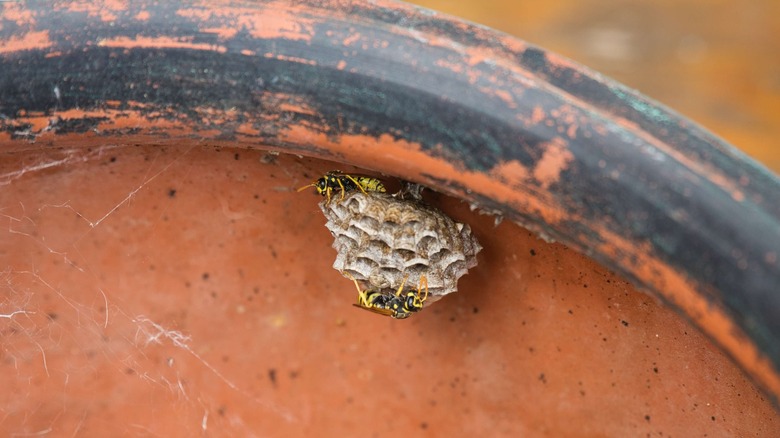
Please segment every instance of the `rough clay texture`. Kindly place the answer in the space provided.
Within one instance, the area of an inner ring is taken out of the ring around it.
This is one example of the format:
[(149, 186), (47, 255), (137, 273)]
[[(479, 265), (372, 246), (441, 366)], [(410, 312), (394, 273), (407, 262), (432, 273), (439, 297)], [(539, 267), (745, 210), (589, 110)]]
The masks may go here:
[(329, 205), (324, 201), (319, 205), (327, 219), (326, 226), (334, 237), (333, 247), (338, 252), (333, 267), (343, 274), (348, 273), (368, 288), (393, 294), (407, 277), (406, 288), (418, 286), (421, 274), (427, 276), (430, 303), (442, 296), (457, 291), (457, 280), (476, 264), (476, 254), (482, 249), (467, 224), (457, 223), (440, 211), (417, 200), (404, 200), (385, 193), (356, 191), (348, 194), (342, 201), (339, 196), (334, 196)]

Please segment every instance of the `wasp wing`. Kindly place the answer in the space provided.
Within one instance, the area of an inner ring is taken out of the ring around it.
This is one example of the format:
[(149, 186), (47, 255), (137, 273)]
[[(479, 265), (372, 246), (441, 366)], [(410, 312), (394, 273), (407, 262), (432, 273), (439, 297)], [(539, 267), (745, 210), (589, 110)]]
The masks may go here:
[(359, 304), (353, 304), (353, 306), (370, 311), (374, 313), (380, 314), (386, 316), (391, 316), (392, 318), (394, 311), (391, 309), (383, 308), (369, 307)]

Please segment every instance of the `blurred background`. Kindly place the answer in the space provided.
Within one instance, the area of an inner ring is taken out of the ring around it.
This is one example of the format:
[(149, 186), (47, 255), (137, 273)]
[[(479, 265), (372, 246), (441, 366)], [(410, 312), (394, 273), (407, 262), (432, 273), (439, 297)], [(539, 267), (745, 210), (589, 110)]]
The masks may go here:
[(542, 2), (534, 0), (417, 0), (412, 3), (469, 20), (507, 33), (572, 59), (639, 91), (697, 122), (770, 168), (774, 173), (780, 173), (780, 148), (776, 147), (780, 133), (780, 2), (773, 0), (552, 0)]

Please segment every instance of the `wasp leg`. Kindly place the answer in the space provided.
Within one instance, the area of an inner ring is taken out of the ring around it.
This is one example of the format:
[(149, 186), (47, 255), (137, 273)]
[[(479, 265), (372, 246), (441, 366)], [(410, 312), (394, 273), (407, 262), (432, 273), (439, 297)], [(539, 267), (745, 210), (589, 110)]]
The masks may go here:
[(332, 188), (328, 186), (325, 190), (326, 200), (326, 201), (325, 205), (329, 205), (331, 200)]
[(364, 307), (371, 307), (371, 306), (368, 300), (368, 296), (367, 292), (370, 290), (361, 290), (358, 282), (352, 275), (347, 272), (343, 272), (343, 274), (353, 281), (358, 292), (358, 304)]
[(396, 297), (400, 297), (402, 293), (403, 289), (404, 286), (408, 278), (408, 276), (407, 274), (404, 278), (395, 295)]
[(345, 196), (345, 188), (343, 184), (339, 178), (336, 178), (335, 180), (338, 184), (340, 188), (341, 192), (341, 195), (340, 200), (344, 201), (343, 200)]
[[(369, 290), (368, 289), (361, 291), (358, 286), (359, 295), (358, 293), (358, 302), (364, 307), (372, 307), (371, 302), (370, 304), (368, 294)], [(358, 285), (356, 280), (355, 282), (356, 286)]]
[(367, 193), (360, 183), (357, 180), (357, 179), (349, 175), (344, 175), (344, 177), (345, 177), (351, 181), (362, 193), (367, 195)]
[(425, 275), (421, 275), (420, 280), (418, 287), (418, 297), (419, 297), (423, 287), (425, 288), (425, 296), (420, 298), (421, 302), (424, 303), (428, 296), (428, 291), (429, 293), (428, 286), (427, 278)]

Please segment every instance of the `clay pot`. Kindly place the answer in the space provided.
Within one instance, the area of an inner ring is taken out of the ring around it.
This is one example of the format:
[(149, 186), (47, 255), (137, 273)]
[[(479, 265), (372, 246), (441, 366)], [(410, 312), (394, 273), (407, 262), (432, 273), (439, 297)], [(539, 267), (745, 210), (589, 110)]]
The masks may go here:
[[(191, 435), (204, 432), (231, 435), (388, 435), (423, 430), (443, 436), (497, 433), (551, 435), (739, 435), (776, 433), (779, 386), (778, 268), (780, 188), (776, 177), (696, 126), (628, 89), (545, 51), (491, 31), (392, 2), (193, 6), (186, 3), (110, 3), (35, 9), (26, 3), (3, 5), (0, 80), (1, 209), (9, 224), (0, 252), (5, 287), (2, 311), (5, 432), (22, 433)], [(404, 322), (353, 309), (354, 286), (330, 268), (335, 254), (314, 195), (294, 191), (331, 169), (356, 170), (385, 176), (390, 186), (396, 177), (428, 185), (427, 201), (471, 226), (484, 248), (477, 267), (461, 280), (459, 291)]]

